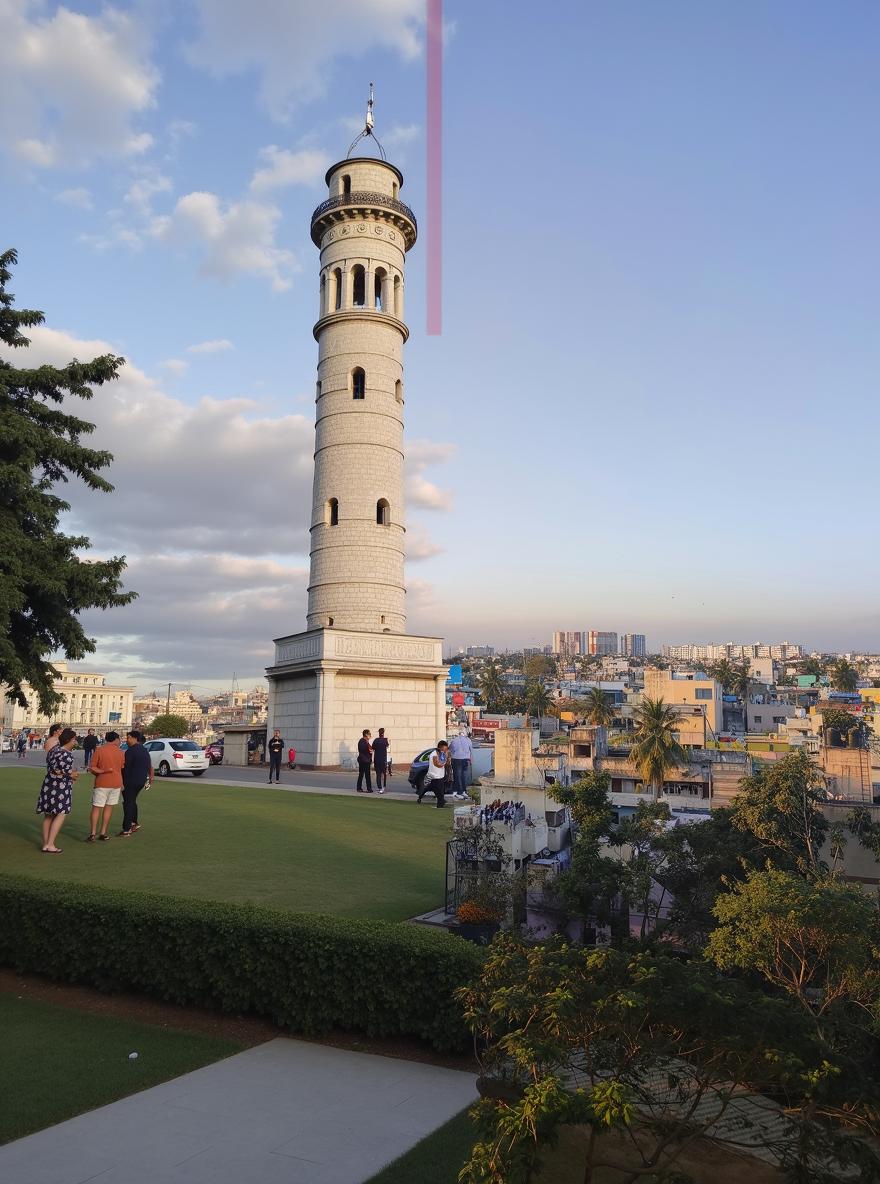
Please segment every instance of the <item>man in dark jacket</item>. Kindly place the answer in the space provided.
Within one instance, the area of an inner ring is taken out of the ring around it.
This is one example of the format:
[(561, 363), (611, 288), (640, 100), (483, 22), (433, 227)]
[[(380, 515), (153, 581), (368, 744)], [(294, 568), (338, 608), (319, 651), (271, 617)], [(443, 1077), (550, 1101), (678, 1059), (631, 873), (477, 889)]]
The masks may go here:
[(127, 744), (123, 768), (123, 828), (117, 837), (129, 837), (139, 829), (137, 798), (142, 789), (152, 785), (153, 771), (149, 752), (144, 747), (144, 734), (138, 731), (129, 731), (126, 736)]
[(357, 792), (364, 792), (363, 787), (364, 777), (366, 780), (366, 793), (373, 793), (371, 777), (371, 765), (373, 750), (370, 740), (371, 732), (365, 728), (358, 743), (358, 769)]
[(89, 728), (87, 733), (82, 742), (84, 757), (84, 768), (88, 769), (91, 764), (92, 758), (99, 742), (94, 730), (95, 729)]
[(273, 737), (268, 742), (269, 766), (269, 783), (271, 784), (274, 775), (277, 784), (280, 780), (280, 775), (281, 761), (285, 743), (281, 736), (279, 729), (274, 729)]

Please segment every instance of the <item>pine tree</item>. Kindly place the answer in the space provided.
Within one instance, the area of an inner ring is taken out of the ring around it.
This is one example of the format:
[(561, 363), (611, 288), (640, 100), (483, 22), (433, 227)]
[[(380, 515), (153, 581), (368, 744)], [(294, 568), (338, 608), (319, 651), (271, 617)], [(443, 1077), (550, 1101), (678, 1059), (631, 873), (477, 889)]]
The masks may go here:
[[(100, 473), (113, 462), (110, 453), (85, 447), (80, 440), (94, 431), (94, 425), (67, 411), (74, 399), (91, 399), (92, 388), (116, 378), (124, 359), (107, 354), (84, 364), (75, 359), (61, 369), (48, 365), (21, 370), (0, 358), (0, 683), (5, 684), (7, 697), (26, 706), (23, 683), (29, 684), (38, 697), (42, 712), (49, 714), (60, 698), (54, 691), (55, 672), (48, 658), (58, 652), (75, 661), (96, 649), (94, 641), (86, 636), (77, 615), (85, 609), (114, 607), (128, 603), (137, 594), (120, 590), (125, 556), (96, 562), (81, 555), (91, 547), (88, 538), (65, 535), (59, 529), (59, 515), (70, 508), (55, 490), (73, 474), (92, 490), (110, 492), (114, 488)], [(12, 349), (29, 345), (21, 330), (44, 323), (42, 311), (13, 309), (14, 296), (6, 290), (18, 255), (11, 249), (0, 255), (0, 345)]]

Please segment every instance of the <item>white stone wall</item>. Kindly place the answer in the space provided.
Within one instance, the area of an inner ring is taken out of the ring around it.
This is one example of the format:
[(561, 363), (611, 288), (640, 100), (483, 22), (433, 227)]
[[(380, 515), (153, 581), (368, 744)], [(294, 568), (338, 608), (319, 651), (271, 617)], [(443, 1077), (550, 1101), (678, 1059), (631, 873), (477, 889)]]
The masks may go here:
[(318, 717), (317, 679), (315, 672), (305, 672), (273, 682), (270, 728), (279, 728), (287, 746), (296, 748), (298, 762), (309, 765), (317, 765), (316, 748)]
[(394, 678), (368, 675), (338, 674), (335, 679), (334, 698), (335, 708), (329, 738), (333, 750), (339, 753), (339, 765), (353, 764), (356, 760), (357, 742), (364, 728), (369, 728), (375, 737), (379, 727), (384, 727), (391, 742), (393, 757), (401, 771), (408, 766), (417, 751), (437, 742), (435, 706), (436, 702), (435, 682), (433, 678)]

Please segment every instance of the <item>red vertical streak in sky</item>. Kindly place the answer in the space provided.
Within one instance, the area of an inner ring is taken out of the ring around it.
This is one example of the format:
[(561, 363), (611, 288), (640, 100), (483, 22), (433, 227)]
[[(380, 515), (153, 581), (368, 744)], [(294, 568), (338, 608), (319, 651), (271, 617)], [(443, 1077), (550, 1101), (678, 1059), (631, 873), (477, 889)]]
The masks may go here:
[(442, 67), (443, 45), (443, 0), (427, 0), (427, 101), (426, 105), (427, 141), (427, 258), (426, 270), (427, 290), (427, 333), (432, 336), (441, 334), (442, 312)]

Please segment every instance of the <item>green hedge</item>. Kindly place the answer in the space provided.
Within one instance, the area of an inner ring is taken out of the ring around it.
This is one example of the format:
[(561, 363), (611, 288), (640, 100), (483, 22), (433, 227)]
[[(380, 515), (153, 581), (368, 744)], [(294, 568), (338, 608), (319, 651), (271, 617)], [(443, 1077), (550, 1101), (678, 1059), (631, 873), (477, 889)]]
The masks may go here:
[(64, 981), (89, 984), (105, 991), (136, 990), (174, 1002), (258, 1014), (294, 1031), (312, 1034), (335, 1028), (378, 1036), (406, 1035), (424, 1039), (440, 1050), (462, 1047), (468, 1036), (452, 991), (477, 975), (484, 955), (478, 948), (451, 935), (406, 924), (286, 913), (248, 906), (183, 899), (67, 883), (51, 883), (20, 876), (0, 875), (0, 964)]

